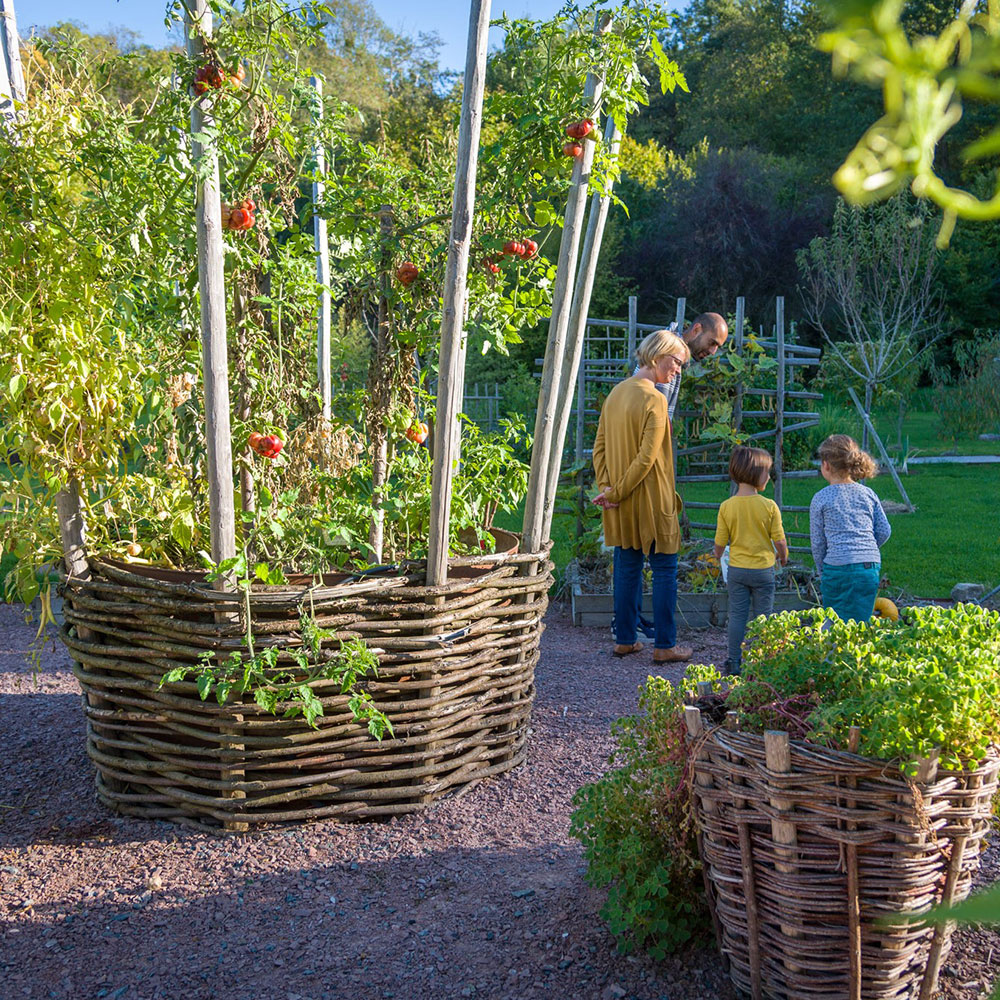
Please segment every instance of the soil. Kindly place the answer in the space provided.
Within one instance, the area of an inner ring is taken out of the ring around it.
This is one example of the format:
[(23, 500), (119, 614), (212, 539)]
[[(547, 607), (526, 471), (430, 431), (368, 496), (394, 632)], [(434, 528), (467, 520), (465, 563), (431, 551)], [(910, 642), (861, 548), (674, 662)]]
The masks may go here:
[[(715, 950), (705, 947), (662, 962), (620, 954), (598, 914), (604, 894), (586, 885), (581, 847), (567, 835), (572, 793), (606, 768), (612, 719), (635, 710), (637, 688), (652, 668), (649, 652), (615, 661), (606, 629), (574, 629), (564, 609), (554, 608), (547, 617), (528, 764), (414, 816), (370, 824), (323, 823), (244, 835), (212, 836), (172, 825), (117, 817), (96, 802), (78, 690), (64, 648), (50, 641), (42, 651), (37, 685), (24, 656), (36, 633), (13, 607), (0, 608), (0, 1000), (123, 998), (130, 1000), (290, 1000), (477, 997), (492, 1000), (541, 997), (652, 1000), (735, 999)], [(941, 984), (949, 1000), (983, 997), (1000, 955), (1000, 932), (980, 929), (959, 931)], [(705, 662), (724, 660), (725, 637), (718, 629), (684, 635)], [(1000, 850), (995, 843), (984, 859), (980, 885), (1000, 880)]]

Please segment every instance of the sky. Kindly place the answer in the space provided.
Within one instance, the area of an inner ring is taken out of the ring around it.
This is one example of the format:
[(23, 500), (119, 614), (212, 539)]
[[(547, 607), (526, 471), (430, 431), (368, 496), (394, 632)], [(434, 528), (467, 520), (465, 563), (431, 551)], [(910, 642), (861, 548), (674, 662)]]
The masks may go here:
[[(152, 0), (16, 0), (15, 6), (19, 35), (28, 36), (32, 25), (46, 26), (62, 21), (72, 21), (93, 33), (105, 32), (110, 28), (125, 27), (137, 33), (142, 41), (154, 47), (163, 46), (172, 40), (163, 22), (164, 3)], [(386, 24), (399, 33), (415, 36), (420, 32), (437, 32), (442, 42), (440, 62), (443, 69), (460, 69), (464, 67), (468, 30), (468, 13), (465, 3), (445, 0), (373, 0), (374, 9)], [(512, 17), (531, 16), (537, 18), (549, 17), (561, 7), (561, 0), (493, 0), (492, 17), (497, 18), (505, 11)], [(502, 42), (501, 34), (495, 27), (490, 36), (491, 49)]]

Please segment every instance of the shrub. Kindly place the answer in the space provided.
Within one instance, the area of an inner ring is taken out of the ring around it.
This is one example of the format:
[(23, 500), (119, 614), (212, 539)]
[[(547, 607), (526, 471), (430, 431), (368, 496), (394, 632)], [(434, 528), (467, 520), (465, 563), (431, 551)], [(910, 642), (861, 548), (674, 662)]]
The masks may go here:
[(618, 744), (609, 761), (617, 766), (598, 781), (583, 787), (575, 794), (570, 833), (582, 842), (588, 865), (587, 882), (609, 890), (601, 912), (624, 953), (644, 949), (657, 959), (704, 935), (709, 925), (690, 803), (683, 717), (683, 692), (661, 677), (650, 677), (640, 691), (638, 714), (617, 720), (612, 730)]
[(935, 370), (934, 408), (939, 419), (942, 436), (952, 439), (973, 436), (982, 432), (995, 430), (1000, 424), (1000, 379), (997, 368), (1000, 355), (1000, 334), (984, 335), (978, 332), (972, 340), (955, 344), (954, 351), (959, 370), (959, 378), (952, 380)]

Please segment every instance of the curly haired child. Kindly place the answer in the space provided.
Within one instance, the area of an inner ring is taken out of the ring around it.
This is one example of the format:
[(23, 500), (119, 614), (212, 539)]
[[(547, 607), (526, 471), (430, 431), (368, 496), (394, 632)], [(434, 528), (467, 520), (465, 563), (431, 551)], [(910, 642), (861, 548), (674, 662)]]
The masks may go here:
[(845, 620), (865, 621), (872, 617), (880, 579), (881, 565), (880, 548), (890, 536), (891, 529), (877, 495), (861, 481), (877, 475), (877, 467), (872, 457), (862, 450), (852, 438), (842, 433), (827, 438), (818, 449), (822, 474), (829, 485), (818, 491), (810, 503), (810, 526), (812, 554), (820, 577), (823, 604)]

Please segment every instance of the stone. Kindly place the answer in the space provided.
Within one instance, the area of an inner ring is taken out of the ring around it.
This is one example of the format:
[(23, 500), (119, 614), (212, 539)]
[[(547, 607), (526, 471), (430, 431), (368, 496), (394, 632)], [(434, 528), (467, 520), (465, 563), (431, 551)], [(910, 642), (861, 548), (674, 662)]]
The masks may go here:
[(985, 586), (974, 583), (957, 583), (953, 588), (950, 595), (951, 600), (957, 603), (978, 601), (982, 597), (985, 592)]

